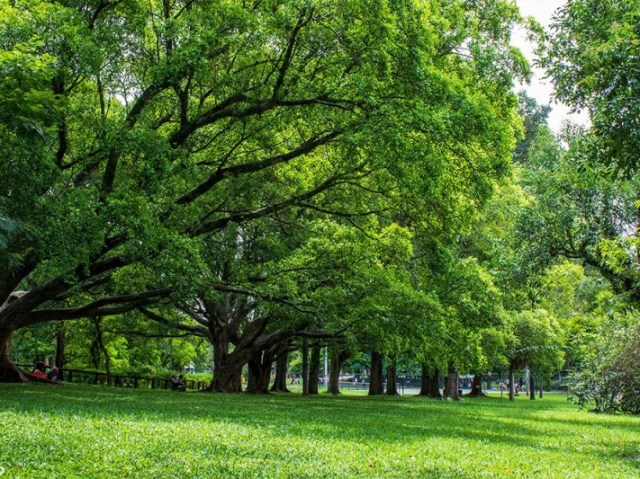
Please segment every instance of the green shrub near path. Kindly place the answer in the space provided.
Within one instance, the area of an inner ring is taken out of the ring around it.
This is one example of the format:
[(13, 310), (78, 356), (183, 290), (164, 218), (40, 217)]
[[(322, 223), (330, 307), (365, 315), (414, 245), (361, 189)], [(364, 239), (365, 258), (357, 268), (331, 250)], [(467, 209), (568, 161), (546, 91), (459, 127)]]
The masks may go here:
[(530, 401), (520, 398), (512, 403), (499, 397), (447, 402), (411, 397), (387, 398), (280, 395), (261, 396), (190, 393), (150, 390), (130, 390), (71, 385), (61, 387), (1, 384), (0, 389), (0, 477), (13, 479), (171, 478), (487, 478), (512, 476), (522, 478), (640, 478), (640, 419), (627, 416), (598, 415), (578, 410), (564, 396), (549, 394), (542, 400)]

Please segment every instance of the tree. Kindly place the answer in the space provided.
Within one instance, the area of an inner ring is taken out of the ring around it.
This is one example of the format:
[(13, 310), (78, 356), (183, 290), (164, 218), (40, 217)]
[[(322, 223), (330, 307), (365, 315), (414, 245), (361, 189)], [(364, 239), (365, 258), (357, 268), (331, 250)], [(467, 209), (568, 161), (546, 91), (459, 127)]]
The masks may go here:
[(524, 124), (524, 137), (519, 141), (513, 154), (514, 162), (521, 164), (527, 162), (532, 143), (540, 133), (542, 129), (548, 128), (547, 123), (547, 119), (552, 107), (548, 105), (539, 105), (535, 99), (527, 95), (525, 91), (518, 92), (519, 106), (519, 114), (522, 116)]
[(629, 323), (628, 319), (621, 315), (617, 318), (604, 322), (600, 339), (585, 360), (582, 368), (574, 372), (570, 378), (572, 399), (583, 407), (593, 402), (595, 411), (602, 412), (623, 412), (637, 415), (640, 414), (640, 404), (637, 392), (640, 385), (638, 384), (640, 359), (638, 355), (640, 344), (640, 337), (637, 324)]
[(638, 220), (636, 204), (637, 179), (613, 177), (610, 168), (598, 163), (590, 154), (592, 143), (588, 136), (579, 131), (566, 137), (570, 148), (565, 151), (548, 132), (539, 136), (530, 156), (531, 167), (523, 170), (522, 185), (537, 198), (531, 202), (521, 220), (519, 232), (525, 260), (534, 274), (539, 273), (559, 256), (580, 261), (586, 266), (594, 268), (609, 281), (616, 292), (626, 294), (632, 300), (636, 300), (638, 284), (636, 270), (637, 260), (634, 253), (636, 238), (629, 234), (637, 228)]
[(511, 347), (509, 358), (509, 371), (510, 399), (513, 399), (515, 382), (514, 371), (528, 366), (540, 376), (544, 377), (560, 369), (564, 362), (564, 348), (565, 340), (562, 329), (553, 316), (543, 309), (524, 311), (513, 316), (513, 323), (512, 327), (515, 340)]
[(640, 128), (640, 94), (637, 87), (640, 46), (640, 34), (636, 28), (640, 7), (636, 2), (625, 0), (569, 0), (556, 14), (552, 28), (541, 49), (543, 63), (553, 81), (557, 98), (577, 109), (588, 109), (593, 127), (592, 134), (597, 145), (590, 152), (605, 164), (611, 164), (628, 173), (634, 173), (639, 166), (637, 152), (640, 146), (637, 132)]
[[(238, 227), (285, 213), (366, 214), (376, 198), (397, 190), (433, 214), (453, 208), (448, 202), (465, 194), (487, 196), (493, 180), (505, 174), (515, 131), (513, 95), (509, 92), (513, 76), (527, 74), (522, 56), (508, 46), (509, 26), (518, 21), (517, 9), (507, 2), (492, 0), (481, 9), (473, 2), (325, 2), (263, 2), (235, 4), (212, 2), (151, 3), (128, 1), (95, 5), (16, 1), (0, 7), (3, 81), (10, 93), (0, 106), (3, 151), (0, 214), (3, 222), (0, 291), (0, 377), (4, 380), (22, 380), (21, 372), (9, 360), (8, 345), (13, 331), (42, 322), (107, 316), (191, 297), (203, 287), (195, 282), (207, 271), (206, 248)], [(463, 190), (447, 189), (446, 178), (456, 178)], [(351, 197), (361, 198), (345, 211), (341, 201)], [(19, 104), (21, 115), (6, 116)]]

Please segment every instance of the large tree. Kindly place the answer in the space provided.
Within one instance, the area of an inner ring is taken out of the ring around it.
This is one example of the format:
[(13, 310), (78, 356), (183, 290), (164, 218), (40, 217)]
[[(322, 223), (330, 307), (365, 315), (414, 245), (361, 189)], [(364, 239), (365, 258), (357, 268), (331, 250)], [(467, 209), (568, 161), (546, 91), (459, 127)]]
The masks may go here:
[[(337, 215), (369, 212), (371, 199), (398, 190), (430, 213), (433, 222), (454, 210), (456, 198), (488, 195), (492, 180), (507, 172), (514, 134), (515, 102), (510, 90), (513, 75), (527, 73), (522, 56), (508, 46), (510, 26), (519, 19), (516, 8), (500, 0), (443, 2), (344, 1), (171, 2), (87, 2), (11, 2), (0, 5), (0, 71), (8, 93), (0, 103), (3, 183), (0, 187), (0, 380), (21, 380), (23, 374), (10, 363), (7, 347), (13, 331), (40, 322), (111, 315), (190, 295), (207, 269), (205, 238), (216, 238), (241, 225), (290, 211), (313, 211)], [(448, 187), (445, 179), (455, 177), (464, 187), (460, 192)]]
[(638, 88), (640, 60), (640, 33), (637, 28), (640, 5), (633, 0), (568, 0), (555, 16), (550, 33), (542, 44), (541, 50), (543, 63), (554, 83), (557, 98), (575, 108), (588, 111), (592, 124), (592, 134), (598, 145), (590, 152), (604, 163), (613, 165), (627, 173), (636, 172), (639, 166), (637, 153), (640, 148), (640, 92)]

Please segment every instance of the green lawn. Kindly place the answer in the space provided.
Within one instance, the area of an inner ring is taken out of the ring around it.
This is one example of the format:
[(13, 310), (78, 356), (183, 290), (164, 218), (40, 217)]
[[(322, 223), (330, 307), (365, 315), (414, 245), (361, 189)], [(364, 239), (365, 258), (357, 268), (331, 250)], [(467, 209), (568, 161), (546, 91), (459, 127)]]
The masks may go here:
[(445, 402), (412, 397), (371, 399), (365, 396), (303, 398), (297, 395), (247, 396), (97, 388), (86, 386), (0, 385), (0, 478), (10, 478), (292, 478), (480, 478), (484, 477), (589, 478), (640, 478), (640, 418), (597, 415), (578, 410), (562, 396), (549, 394), (544, 400), (529, 401), (521, 397), (513, 403), (499, 398)]

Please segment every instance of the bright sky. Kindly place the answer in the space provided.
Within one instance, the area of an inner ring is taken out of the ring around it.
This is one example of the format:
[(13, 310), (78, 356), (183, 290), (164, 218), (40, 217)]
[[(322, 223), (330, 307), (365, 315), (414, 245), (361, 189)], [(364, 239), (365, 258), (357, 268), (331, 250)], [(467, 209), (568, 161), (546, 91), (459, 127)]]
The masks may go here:
[[(570, 114), (568, 107), (562, 104), (552, 103), (551, 96), (553, 92), (553, 87), (550, 81), (544, 78), (544, 70), (535, 69), (530, 85), (523, 85), (522, 88), (526, 89), (529, 95), (536, 99), (541, 104), (551, 104), (553, 109), (549, 116), (549, 125), (553, 131), (559, 132), (564, 121), (568, 119), (574, 122), (584, 124), (589, 123), (586, 114)], [(565, 3), (565, 0), (515, 0), (523, 16), (531, 16), (546, 27), (550, 24), (551, 18), (554, 12)], [(525, 31), (515, 31), (513, 37), (512, 43), (523, 51), (531, 63), (534, 58), (533, 46), (527, 41)]]

